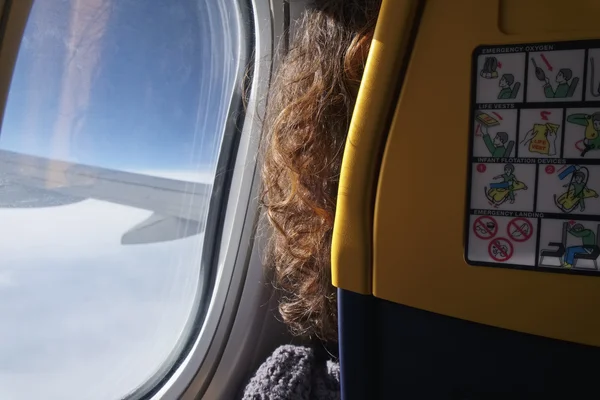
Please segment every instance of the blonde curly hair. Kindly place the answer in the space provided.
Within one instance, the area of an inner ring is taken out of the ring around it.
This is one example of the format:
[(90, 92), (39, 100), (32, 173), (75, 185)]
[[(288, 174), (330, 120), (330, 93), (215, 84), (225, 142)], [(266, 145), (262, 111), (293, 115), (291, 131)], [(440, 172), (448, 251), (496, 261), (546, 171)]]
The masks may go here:
[(289, 50), (276, 73), (269, 95), (264, 124), (262, 151), (262, 187), (261, 202), (269, 223), (274, 229), (269, 241), (266, 264), (273, 272), (275, 287), (281, 291), (279, 310), (284, 321), (295, 335), (335, 342), (337, 338), (336, 296), (331, 281), (330, 263), (331, 243), (341, 160), (351, 117), (372, 39), (381, 0), (325, 0), (316, 2), (302, 17)]

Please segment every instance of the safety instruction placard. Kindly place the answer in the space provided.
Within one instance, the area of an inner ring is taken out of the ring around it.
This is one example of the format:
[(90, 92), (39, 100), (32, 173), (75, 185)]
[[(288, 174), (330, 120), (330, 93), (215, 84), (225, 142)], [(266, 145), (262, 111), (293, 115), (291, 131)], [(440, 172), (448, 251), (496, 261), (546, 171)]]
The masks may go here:
[(600, 275), (600, 167), (600, 40), (491, 46), (480, 46), (473, 52), (472, 69), (472, 95), (470, 117), (470, 150), (469, 155), (465, 258), (472, 265)]

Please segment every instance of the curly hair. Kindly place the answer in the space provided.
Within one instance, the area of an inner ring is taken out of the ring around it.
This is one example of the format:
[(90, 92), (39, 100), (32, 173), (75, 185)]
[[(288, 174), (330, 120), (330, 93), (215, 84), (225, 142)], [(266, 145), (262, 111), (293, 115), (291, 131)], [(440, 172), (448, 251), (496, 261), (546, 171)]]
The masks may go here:
[(266, 265), (273, 273), (275, 288), (282, 292), (278, 311), (294, 335), (331, 342), (337, 341), (337, 319), (335, 290), (331, 283), (330, 259), (332, 234), (341, 160), (348, 130), (366, 60), (372, 39), (381, 0), (322, 0), (306, 11), (297, 26), (296, 34), (276, 73), (270, 90), (263, 129), (262, 158), (262, 184), (261, 203), (268, 221), (273, 229), (266, 252)]

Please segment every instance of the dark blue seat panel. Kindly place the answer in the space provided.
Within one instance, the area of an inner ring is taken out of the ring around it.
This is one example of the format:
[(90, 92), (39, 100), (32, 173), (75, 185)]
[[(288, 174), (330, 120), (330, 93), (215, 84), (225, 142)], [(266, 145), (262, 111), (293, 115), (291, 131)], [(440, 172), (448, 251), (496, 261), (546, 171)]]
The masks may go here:
[(339, 289), (338, 300), (342, 400), (385, 399), (547, 399), (561, 398), (570, 399), (600, 398), (600, 348), (593, 347), (516, 332), (449, 317), (417, 309)]

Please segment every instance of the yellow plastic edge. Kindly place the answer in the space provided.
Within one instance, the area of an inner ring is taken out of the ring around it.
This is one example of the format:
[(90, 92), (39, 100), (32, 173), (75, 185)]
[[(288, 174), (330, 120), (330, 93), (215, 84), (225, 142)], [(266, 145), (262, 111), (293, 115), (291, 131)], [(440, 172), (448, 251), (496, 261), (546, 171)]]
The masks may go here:
[[(472, 51), (481, 44), (492, 45), (600, 39), (600, 30), (594, 25), (580, 31), (550, 32), (545, 30), (547, 23), (543, 19), (530, 21), (537, 33), (506, 35), (500, 31), (497, 23), (502, 1), (458, 0), (451, 7), (444, 0), (426, 2), (406, 74), (401, 97), (397, 102), (380, 172), (375, 213), (374, 236), (373, 295), (385, 300), (465, 320), (525, 333), (600, 347), (600, 319), (596, 316), (600, 305), (600, 278), (574, 275), (471, 266), (464, 261), (464, 235), (468, 126), (470, 100)], [(427, 158), (414, 153), (432, 143), (423, 126), (431, 123), (437, 128), (436, 119), (430, 117), (430, 99), (442, 98), (441, 114), (437, 118), (444, 120), (445, 136), (466, 138), (429, 147)], [(453, 193), (451, 201), (438, 204), (428, 176), (441, 177), (434, 181), (438, 192)], [(434, 57), (455, 61), (444, 66), (444, 74), (429, 75)], [(404, 174), (398, 183), (399, 171), (417, 170), (417, 174)], [(436, 246), (429, 246), (427, 239), (434, 233)], [(582, 2), (573, 2), (573, 7), (581, 7)], [(436, 222), (436, 231), (427, 228)], [(411, 191), (411, 196), (404, 196), (407, 190)], [(455, 94), (448, 100), (447, 93)]]
[(362, 294), (370, 294), (371, 290), (374, 198), (379, 151), (386, 130), (387, 118), (393, 110), (395, 103), (392, 98), (395, 93), (399, 75), (398, 71), (407, 49), (408, 41), (418, 6), (419, 0), (383, 0), (351, 122), (343, 155), (332, 241), (331, 261), (332, 265), (332, 282), (334, 286)]

